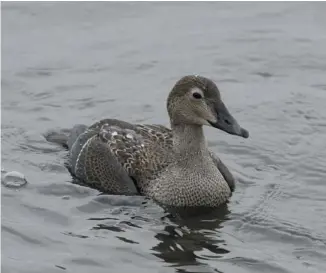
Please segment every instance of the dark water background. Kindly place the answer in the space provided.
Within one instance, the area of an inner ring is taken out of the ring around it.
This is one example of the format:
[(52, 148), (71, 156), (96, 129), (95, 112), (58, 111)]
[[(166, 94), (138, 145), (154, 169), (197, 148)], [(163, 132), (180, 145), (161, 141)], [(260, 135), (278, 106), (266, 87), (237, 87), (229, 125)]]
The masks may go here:
[[(28, 182), (27, 186), (17, 189), (1, 186), (2, 224), (2, 272), (10, 273), (65, 272), (302, 272), (326, 272), (326, 173), (326, 3), (135, 3), (2, 3), (2, 36), (1, 167), (6, 171), (16, 170), (24, 174)], [(204, 75), (216, 81), (229, 108), (241, 125), (250, 131), (250, 138), (246, 140), (209, 128), (205, 129), (210, 147), (221, 157), (237, 178), (237, 188), (226, 210), (195, 219), (173, 219), (158, 206), (140, 197), (130, 198), (99, 196), (97, 191), (72, 184), (70, 175), (63, 166), (64, 150), (45, 141), (41, 134), (52, 128), (68, 128), (77, 123), (89, 124), (103, 117), (121, 118), (133, 122), (159, 123), (168, 124), (165, 102), (166, 96), (177, 79), (184, 75), (194, 73)]]

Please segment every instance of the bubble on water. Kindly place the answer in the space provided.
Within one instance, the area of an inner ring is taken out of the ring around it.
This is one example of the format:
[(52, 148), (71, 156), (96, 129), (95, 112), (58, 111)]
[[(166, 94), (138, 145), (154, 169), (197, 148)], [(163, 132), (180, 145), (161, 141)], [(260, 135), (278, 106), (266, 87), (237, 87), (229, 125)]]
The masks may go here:
[(16, 171), (10, 171), (3, 176), (2, 180), (2, 184), (7, 187), (10, 188), (19, 188), (25, 186), (27, 183), (27, 181), (24, 175)]
[(129, 139), (133, 139), (133, 138), (132, 134), (129, 133), (125, 136)]

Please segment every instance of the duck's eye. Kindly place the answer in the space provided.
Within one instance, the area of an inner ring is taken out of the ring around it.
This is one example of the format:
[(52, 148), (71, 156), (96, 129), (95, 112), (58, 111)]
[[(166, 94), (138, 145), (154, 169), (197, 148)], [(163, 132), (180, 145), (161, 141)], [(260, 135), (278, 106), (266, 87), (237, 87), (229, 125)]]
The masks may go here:
[(193, 93), (193, 97), (197, 99), (201, 99), (202, 97), (203, 96), (199, 93), (195, 92)]

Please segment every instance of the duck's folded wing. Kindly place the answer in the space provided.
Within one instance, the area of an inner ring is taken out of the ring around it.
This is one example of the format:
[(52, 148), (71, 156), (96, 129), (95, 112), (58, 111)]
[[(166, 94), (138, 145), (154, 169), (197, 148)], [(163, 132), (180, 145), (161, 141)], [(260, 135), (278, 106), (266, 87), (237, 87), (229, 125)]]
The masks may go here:
[(137, 193), (148, 179), (156, 172), (162, 169), (165, 165), (165, 154), (169, 151), (172, 146), (172, 142), (171, 131), (165, 127), (158, 125), (134, 125), (123, 121), (112, 119), (103, 119), (93, 124), (84, 131), (78, 129), (75, 134), (71, 134), (70, 140), (75, 139), (70, 147), (67, 166), (71, 173), (88, 185), (99, 189), (103, 191), (114, 193), (121, 193), (128, 192)]
[(88, 185), (98, 189), (103, 192), (113, 194), (134, 195), (139, 193), (132, 179), (117, 159), (109, 147), (95, 135), (87, 140), (80, 152), (76, 160), (75, 168), (74, 168), (76, 176)]
[(234, 191), (235, 187), (235, 180), (233, 176), (229, 170), (226, 166), (214, 153), (210, 152), (210, 154), (216, 166), (222, 175), (229, 186), (232, 192)]
[[(108, 120), (103, 120), (94, 124), (83, 131), (78, 129), (74, 135), (72, 129), (71, 139), (75, 138), (69, 150), (68, 158), (66, 165), (72, 175), (76, 177), (85, 184), (98, 189), (103, 192), (114, 194), (138, 194), (138, 191), (131, 177), (126, 169), (123, 165), (120, 158), (117, 153), (121, 151), (128, 151), (122, 146), (126, 144), (115, 138), (121, 136), (116, 132), (121, 128), (107, 124)], [(129, 136), (124, 129), (125, 136), (130, 142)]]

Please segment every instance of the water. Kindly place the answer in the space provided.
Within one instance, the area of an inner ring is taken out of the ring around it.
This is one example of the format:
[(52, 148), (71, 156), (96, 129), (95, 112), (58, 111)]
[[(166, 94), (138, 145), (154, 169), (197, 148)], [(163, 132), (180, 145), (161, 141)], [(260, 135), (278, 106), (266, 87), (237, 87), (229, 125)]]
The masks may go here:
[[(2, 272), (100, 272), (324, 272), (326, 268), (326, 211), (325, 207), (326, 121), (326, 30), (325, 3), (231, 3), (2, 3), (2, 170), (24, 173), (28, 183), (21, 188), (1, 186), (2, 196)], [(104, 117), (119, 118), (133, 122), (159, 123), (168, 124), (165, 102), (168, 91), (181, 76), (193, 73), (204, 75), (216, 81), (226, 104), (242, 126), (250, 131), (250, 138), (246, 140), (209, 128), (205, 129), (210, 146), (223, 160), (237, 178), (237, 187), (228, 206), (210, 215), (186, 219), (175, 219), (151, 201), (141, 197), (130, 198), (99, 196), (97, 191), (72, 184), (70, 176), (63, 165), (65, 153), (61, 148), (46, 142), (41, 134), (53, 128), (69, 128), (78, 123), (89, 124)]]

